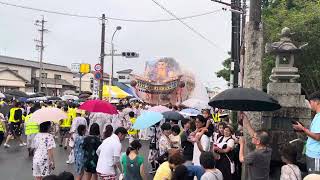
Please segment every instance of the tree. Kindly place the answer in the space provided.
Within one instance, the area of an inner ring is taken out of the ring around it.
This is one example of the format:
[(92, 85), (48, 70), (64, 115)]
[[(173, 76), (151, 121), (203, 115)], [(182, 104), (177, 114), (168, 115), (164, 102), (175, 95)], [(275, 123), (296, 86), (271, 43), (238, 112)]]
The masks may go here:
[(231, 63), (231, 58), (228, 58), (224, 60), (222, 64), (224, 68), (223, 69), (218, 71), (217, 73), (216, 71), (216, 74), (218, 78), (222, 78), (226, 81), (229, 82), (230, 80)]
[[(320, 44), (320, 0), (294, 0), (296, 1), (288, 0), (278, 0), (273, 3), (269, 2), (268, 6), (264, 7), (263, 9), (264, 37), (265, 42), (270, 42), (279, 41), (279, 34), (282, 28), (289, 27), (295, 33), (292, 37), (293, 40), (300, 43), (307, 42), (310, 44), (304, 49), (302, 54), (296, 56), (295, 65), (299, 70), (300, 78), (299, 80), (306, 95), (318, 90), (320, 87), (320, 54), (319, 50)], [(270, 55), (265, 55), (263, 62), (263, 85), (265, 88), (269, 81), (269, 77), (274, 66), (275, 57)]]
[[(264, 42), (272, 42), (279, 41), (281, 29), (285, 27), (289, 27), (295, 33), (292, 37), (293, 40), (299, 43), (308, 42), (308, 46), (304, 49), (302, 54), (296, 56), (295, 65), (299, 70), (300, 78), (298, 81), (302, 84), (302, 88), (306, 95), (311, 93), (320, 89), (320, 31), (320, 0), (263, 0), (262, 7), (262, 21), (264, 25)], [(272, 55), (266, 54), (263, 59), (262, 65), (263, 83), (263, 87), (265, 90), (267, 85), (270, 81), (269, 78), (272, 69), (275, 65), (275, 57)], [(226, 75), (231, 69), (224, 65), (224, 69), (217, 72), (217, 76), (225, 79), (230, 78)]]

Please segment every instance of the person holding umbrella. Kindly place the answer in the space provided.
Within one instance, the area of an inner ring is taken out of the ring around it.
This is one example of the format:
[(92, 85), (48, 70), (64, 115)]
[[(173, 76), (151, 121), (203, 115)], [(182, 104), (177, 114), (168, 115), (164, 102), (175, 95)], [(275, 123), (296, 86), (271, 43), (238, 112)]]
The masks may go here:
[(244, 152), (245, 141), (243, 137), (240, 137), (239, 144), (240, 144), (239, 161), (242, 163), (246, 164), (248, 167), (248, 175), (249, 179), (255, 180), (256, 179), (269, 179), (270, 165), (272, 150), (272, 149), (268, 147), (269, 139), (269, 135), (267, 131), (261, 130), (255, 131), (252, 127), (246, 115), (247, 114), (242, 113), (243, 125), (244, 128), (246, 128), (249, 134), (252, 138), (252, 142), (255, 146), (255, 150), (251, 152), (249, 152), (245, 157)]
[(33, 164), (32, 167), (33, 171), (33, 175), (35, 178), (35, 180), (41, 180), (45, 176), (50, 175), (55, 168), (54, 156), (53, 155), (53, 150), (56, 146), (53, 135), (49, 133), (51, 122), (47, 121), (42, 123), (39, 126), (39, 132), (35, 137), (31, 146), (34, 150)]

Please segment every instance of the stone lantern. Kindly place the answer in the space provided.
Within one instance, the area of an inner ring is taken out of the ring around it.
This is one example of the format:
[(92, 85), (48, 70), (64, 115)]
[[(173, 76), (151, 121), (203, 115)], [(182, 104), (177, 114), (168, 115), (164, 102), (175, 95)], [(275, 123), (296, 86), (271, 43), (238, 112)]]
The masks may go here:
[[(300, 76), (298, 73), (298, 68), (294, 67), (294, 60), (296, 54), (301, 52), (303, 47), (307, 45), (307, 44), (298, 47), (292, 42), (291, 37), (292, 34), (289, 28), (286, 27), (281, 30), (281, 37), (279, 42), (275, 42), (266, 45), (266, 52), (274, 54), (276, 58), (276, 64), (269, 79), (270, 81), (267, 86), (267, 93), (274, 97), (281, 104), (282, 108), (279, 110), (272, 112), (262, 112), (262, 127), (269, 130), (271, 133), (271, 146), (273, 150), (272, 159), (272, 163), (281, 164), (281, 160), (279, 152), (279, 148), (287, 143), (292, 141), (294, 146), (300, 156), (298, 156), (298, 161), (304, 164), (304, 158), (301, 156), (303, 147), (303, 142), (306, 137), (301, 134), (295, 132), (292, 127), (292, 121), (299, 121), (307, 127), (309, 126), (311, 118), (311, 111), (305, 96), (301, 94), (301, 84), (297, 80)], [(273, 174), (274, 179), (279, 179), (276, 174), (279, 175), (281, 166), (272, 166), (273, 171), (278, 173)]]
[(297, 54), (301, 52), (302, 51), (302, 47), (306, 46), (308, 44), (304, 44), (303, 46), (298, 47), (292, 42), (291, 37), (294, 33), (291, 33), (290, 29), (286, 27), (284, 28), (283, 28), (280, 35), (281, 35), (280, 41), (271, 43), (266, 45), (266, 52), (269, 53), (275, 54), (276, 58), (276, 65), (272, 70), (271, 76), (268, 78), (273, 82), (296, 82), (296, 81), (300, 76), (298, 73), (298, 68), (294, 67), (294, 62), (295, 54)]

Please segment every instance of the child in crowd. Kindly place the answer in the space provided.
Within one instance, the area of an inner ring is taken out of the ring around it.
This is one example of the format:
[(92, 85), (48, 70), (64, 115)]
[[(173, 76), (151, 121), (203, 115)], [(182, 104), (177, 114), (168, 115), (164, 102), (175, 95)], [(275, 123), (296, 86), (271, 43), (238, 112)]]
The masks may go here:
[(134, 140), (137, 140), (138, 138), (138, 136), (139, 130), (132, 129), (132, 127), (134, 124), (136, 120), (135, 115), (135, 114), (132, 110), (130, 113), (129, 111), (129, 115), (130, 119), (129, 120), (131, 124), (129, 131), (128, 129), (128, 134), (130, 135), (129, 139), (129, 143), (130, 143)]
[(181, 149), (181, 139), (179, 133), (180, 135), (180, 127), (178, 125), (174, 125), (171, 129), (172, 134), (169, 136), (169, 140), (170, 138), (172, 148), (176, 148)]
[(298, 166), (294, 164), (296, 162), (297, 152), (295, 148), (290, 144), (287, 144), (280, 148), (281, 160), (287, 165), (282, 166), (280, 180), (301, 180), (301, 172)]
[(202, 152), (200, 156), (200, 163), (203, 167), (205, 169), (205, 173), (201, 176), (201, 180), (223, 180), (223, 176), (220, 170), (215, 168), (216, 162), (214, 156), (215, 155), (211, 152)]

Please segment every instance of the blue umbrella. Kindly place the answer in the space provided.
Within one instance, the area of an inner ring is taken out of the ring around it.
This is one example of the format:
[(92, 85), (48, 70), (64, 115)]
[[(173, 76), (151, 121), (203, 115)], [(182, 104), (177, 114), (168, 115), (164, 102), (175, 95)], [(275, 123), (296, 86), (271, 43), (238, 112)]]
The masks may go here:
[(199, 111), (199, 110), (191, 108), (187, 108), (189, 109), (184, 109), (180, 111), (180, 115), (181, 114), (185, 116), (190, 116), (188, 117), (192, 116), (196, 116), (202, 113)]
[(163, 119), (163, 115), (161, 113), (157, 112), (144, 112), (143, 114), (138, 117), (132, 128), (135, 129), (141, 130), (142, 129), (148, 128), (155, 124), (159, 122)]
[(24, 97), (19, 97), (18, 100), (20, 102), (27, 102), (28, 98)]

